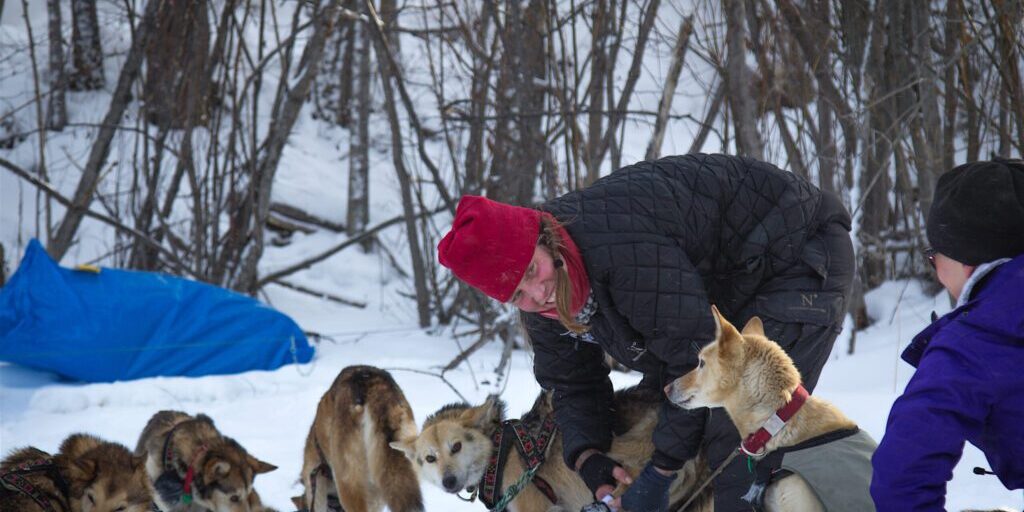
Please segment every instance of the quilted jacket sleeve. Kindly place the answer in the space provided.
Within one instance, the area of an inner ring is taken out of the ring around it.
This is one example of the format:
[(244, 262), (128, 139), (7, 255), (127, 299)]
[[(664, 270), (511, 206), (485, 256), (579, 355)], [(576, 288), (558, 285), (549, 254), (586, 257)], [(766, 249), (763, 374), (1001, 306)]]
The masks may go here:
[(534, 371), (537, 381), (544, 389), (553, 391), (553, 401), (556, 423), (562, 432), (563, 444), (563, 456), (567, 465), (571, 468), (579, 454), (586, 449), (594, 448), (604, 452), (610, 449), (612, 436), (611, 426), (613, 394), (608, 368), (604, 363), (602, 350), (597, 344), (581, 341), (564, 334), (566, 330), (559, 322), (534, 314), (523, 314), (524, 321), (534, 352)]
[[(663, 364), (662, 385), (686, 373), (696, 366), (699, 350), (713, 339), (713, 320), (702, 280), (680, 247), (668, 238), (633, 244), (630, 252), (619, 252), (620, 261), (616, 261), (610, 283), (610, 294), (617, 310), (642, 337), (646, 349)], [(655, 453), (652, 461), (659, 467), (666, 469), (677, 469), (697, 454), (702, 435), (706, 410), (686, 411), (675, 408), (666, 402), (662, 407), (654, 435)]]

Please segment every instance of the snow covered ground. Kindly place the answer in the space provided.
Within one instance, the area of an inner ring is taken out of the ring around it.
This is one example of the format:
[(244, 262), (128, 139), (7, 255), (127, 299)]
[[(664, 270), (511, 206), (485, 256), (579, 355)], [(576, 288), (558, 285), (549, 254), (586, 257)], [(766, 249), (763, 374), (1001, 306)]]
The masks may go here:
[[(282, 289), (271, 290), (270, 302), (298, 320), (306, 328), (330, 335), (334, 341), (323, 341), (313, 362), (302, 366), (289, 365), (276, 371), (198, 378), (157, 378), (109, 384), (84, 384), (59, 381), (55, 376), (11, 365), (0, 366), (0, 453), (28, 444), (54, 451), (65, 436), (83, 430), (133, 447), (147, 419), (162, 408), (209, 414), (223, 432), (236, 438), (254, 454), (280, 468), (258, 478), (255, 485), (268, 504), (289, 511), (289, 497), (300, 493), (298, 480), (304, 439), (319, 399), (343, 366), (366, 363), (390, 370), (408, 398), (419, 422), (444, 404), (461, 400), (435, 373), (461, 349), (449, 330), (425, 331), (415, 327), (414, 314), (395, 305), (384, 308), (371, 284), (379, 278), (373, 258), (357, 256), (336, 261), (330, 270), (341, 280), (352, 280), (346, 290), (363, 289), (362, 298), (372, 302), (366, 310), (347, 308)], [(836, 352), (826, 366), (816, 394), (834, 402), (877, 439), (882, 436), (889, 407), (913, 372), (911, 367), (897, 360), (897, 352), (917, 330), (925, 324), (932, 309), (949, 309), (944, 296), (929, 297), (913, 282), (890, 282), (868, 296), (870, 310), (879, 319), (876, 325), (858, 334), (856, 355), (845, 356), (846, 336), (838, 340)], [(490, 392), (500, 392), (514, 415), (528, 410), (539, 389), (532, 376), (530, 354), (516, 350), (506, 381), (498, 382), (494, 370), (500, 356), (498, 344), (491, 344), (445, 377), (470, 402), (479, 402)], [(1024, 504), (1020, 493), (1006, 491), (994, 477), (972, 475), (974, 466), (988, 467), (982, 454), (969, 445), (950, 485), (948, 504), (950, 511), (971, 507), (1007, 506), (1020, 509)], [(483, 511), (482, 505), (465, 503), (433, 486), (423, 486), (428, 510)], [(617, 387), (637, 382), (637, 375), (613, 374)]]

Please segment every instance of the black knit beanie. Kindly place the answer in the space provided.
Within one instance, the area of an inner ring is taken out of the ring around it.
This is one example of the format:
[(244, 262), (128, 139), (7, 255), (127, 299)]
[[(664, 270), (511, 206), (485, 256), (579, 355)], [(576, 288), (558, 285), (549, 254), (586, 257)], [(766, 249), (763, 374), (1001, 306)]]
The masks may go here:
[(964, 264), (976, 265), (1002, 258), (1024, 254), (1024, 160), (996, 160), (970, 163), (956, 167), (939, 178), (927, 220), (927, 237), (934, 250)]

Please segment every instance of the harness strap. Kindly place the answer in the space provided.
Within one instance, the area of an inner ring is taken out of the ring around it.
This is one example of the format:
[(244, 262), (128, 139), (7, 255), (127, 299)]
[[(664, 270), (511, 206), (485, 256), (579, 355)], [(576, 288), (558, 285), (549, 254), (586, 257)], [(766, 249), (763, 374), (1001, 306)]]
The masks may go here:
[(781, 470), (780, 466), (785, 452), (776, 450), (759, 460), (748, 456), (748, 461), (752, 466), (752, 471), (754, 474), (754, 480), (747, 492), (741, 499), (749, 503), (755, 512), (764, 512), (764, 498), (767, 487), (776, 477)]
[(753, 461), (755, 478), (743, 500), (748, 501), (756, 512), (762, 512), (764, 508), (764, 494), (768, 485), (787, 476), (791, 473), (781, 467), (785, 454), (811, 448), (840, 440), (858, 433), (859, 427), (852, 427), (822, 434), (804, 441), (796, 445), (780, 448), (775, 450), (759, 461)]
[(49, 512), (57, 512), (50, 499), (45, 496), (42, 491), (22, 475), (44, 471), (50, 474), (63, 494), (67, 496), (67, 486), (57, 470), (52, 459), (36, 459), (19, 464), (0, 475), (0, 485), (8, 490), (20, 493), (30, 498), (43, 510)]
[(183, 485), (184, 494), (182, 496), (182, 502), (187, 505), (193, 501), (193, 492), (192, 492), (195, 474), (195, 464), (199, 459), (207, 450), (207, 447), (204, 443), (195, 454), (187, 469)]
[(519, 420), (506, 420), (491, 436), (493, 451), (478, 488), (481, 501), (492, 511), (500, 510), (498, 503), (508, 503), (513, 496), (498, 496), (502, 488), (502, 474), (514, 439), (516, 451), (522, 459), (532, 482), (539, 491), (546, 496), (553, 505), (558, 503), (557, 496), (552, 487), (547, 481), (535, 474), (541, 464), (545, 461), (546, 453), (553, 439), (556, 426), (552, 416), (548, 415), (542, 421), (536, 435), (531, 434), (525, 423)]
[[(183, 493), (181, 496), (181, 502), (187, 505), (192, 503), (193, 499), (193, 488), (200, 491), (200, 482), (195, 480), (195, 464), (203, 454), (207, 451), (208, 447), (203, 443), (193, 456), (193, 460), (189, 463), (183, 481), (180, 476), (178, 479), (182, 481)], [(176, 431), (179, 427), (186, 423), (201, 421), (197, 418), (191, 418), (178, 423), (171, 428), (165, 438), (163, 449), (163, 465), (166, 472), (170, 472), (177, 477), (178, 471), (173, 462), (174, 458), (174, 450), (171, 442)]]
[(505, 434), (511, 430), (508, 420), (492, 433), (491, 438), (493, 449), (482, 479), (478, 486), (480, 499), (489, 509), (493, 509), (497, 502), (499, 493), (502, 486), (502, 471), (506, 462), (511, 443), (507, 441), (511, 438)]
[[(546, 460), (546, 452), (553, 438), (553, 434), (556, 427), (552, 416), (548, 415), (542, 422), (536, 436), (531, 435), (522, 422), (514, 422), (513, 427), (516, 437), (516, 448), (525, 463), (528, 469), (538, 467)], [(557, 496), (554, 492), (552, 486), (540, 476), (534, 476), (532, 481), (539, 491), (543, 493), (553, 505), (558, 503)]]

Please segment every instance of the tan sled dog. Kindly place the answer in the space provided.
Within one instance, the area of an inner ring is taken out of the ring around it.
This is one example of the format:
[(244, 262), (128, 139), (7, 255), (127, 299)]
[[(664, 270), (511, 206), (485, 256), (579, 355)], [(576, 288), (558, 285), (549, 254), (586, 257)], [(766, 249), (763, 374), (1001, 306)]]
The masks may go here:
[(303, 459), (302, 481), (305, 488), (304, 496), (295, 502), (307, 506), (310, 512), (326, 512), (334, 509), (332, 495), (336, 493), (341, 508), (346, 512), (380, 511), (385, 505), (393, 512), (419, 512), (424, 510), (419, 482), (410, 462), (399, 453), (389, 448), (388, 443), (397, 439), (415, 436), (416, 428), (412, 410), (400, 388), (386, 371), (368, 366), (351, 366), (342, 370), (330, 388), (322, 397), (307, 439)]
[(135, 457), (124, 445), (103, 441), (87, 434), (74, 434), (63, 442), (57, 455), (53, 456), (32, 447), (16, 450), (0, 463), (0, 511), (40, 512), (148, 512), (152, 503), (150, 486), (141, 458)]
[[(493, 396), (480, 406), (472, 407), (466, 404), (454, 404), (446, 406), (427, 419), (419, 436), (392, 443), (392, 447), (402, 451), (413, 461), (421, 478), (430, 481), (450, 493), (479, 492), (481, 499), (489, 509), (521, 478), (528, 467), (520, 451), (524, 445), (515, 448), (516, 438), (526, 439), (526, 449), (544, 450), (533, 483), (526, 484), (507, 506), (511, 512), (545, 512), (562, 511), (577, 512), (583, 507), (594, 502), (594, 497), (575, 471), (565, 465), (562, 455), (561, 435), (548, 419), (552, 411), (548, 395), (542, 392), (528, 414), (518, 421), (504, 422), (504, 404)], [(608, 455), (621, 463), (632, 474), (637, 474), (653, 455), (654, 447), (651, 437), (657, 422), (657, 410), (662, 398), (659, 393), (634, 388), (617, 392), (615, 396), (614, 440)], [(696, 471), (707, 466), (700, 456), (684, 466), (670, 491), (670, 502), (676, 504), (688, 497), (699, 482)], [(710, 501), (706, 495), (686, 510), (710, 510)], [(508, 439), (514, 447), (496, 447), (496, 436), (498, 446)], [(528, 435), (523, 436), (517, 428), (525, 429)]]
[(261, 461), (252, 456), (234, 440), (221, 434), (208, 416), (201, 414), (194, 417), (179, 411), (160, 411), (151, 418), (142, 432), (135, 451), (136, 455), (145, 457), (145, 468), (154, 488), (154, 502), (161, 512), (261, 512), (265, 511), (253, 486), (255, 475), (275, 470), (276, 466)]
[[(683, 408), (724, 407), (743, 438), (745, 447), (752, 446), (748, 441), (755, 438), (765, 439), (770, 429), (782, 428), (767, 439), (762, 456), (777, 450), (802, 446), (823, 446), (838, 433), (856, 432), (856, 442), (874, 445), (873, 441), (863, 433), (857, 432), (856, 425), (834, 406), (814, 396), (807, 396), (800, 385), (801, 377), (793, 362), (780, 346), (766, 338), (762, 322), (756, 317), (752, 318), (740, 333), (712, 307), (716, 323), (716, 340), (702, 349), (698, 367), (667, 386), (666, 393), (672, 402)], [(800, 473), (794, 472), (789, 476), (770, 482), (765, 490), (764, 505), (767, 512), (786, 511), (817, 512), (827, 509), (822, 499)], [(875, 510), (867, 493), (867, 484), (870, 480), (869, 454), (848, 467), (867, 468), (866, 479), (861, 479), (862, 489), (848, 489), (842, 492), (859, 497), (855, 511)], [(779, 422), (792, 400), (801, 400), (806, 399), (784, 423)], [(825, 464), (841, 465), (844, 461), (832, 459)], [(848, 495), (842, 498), (847, 504), (852, 501)], [(848, 485), (853, 485), (854, 480), (850, 477)], [(747, 437), (756, 432), (759, 436)]]

